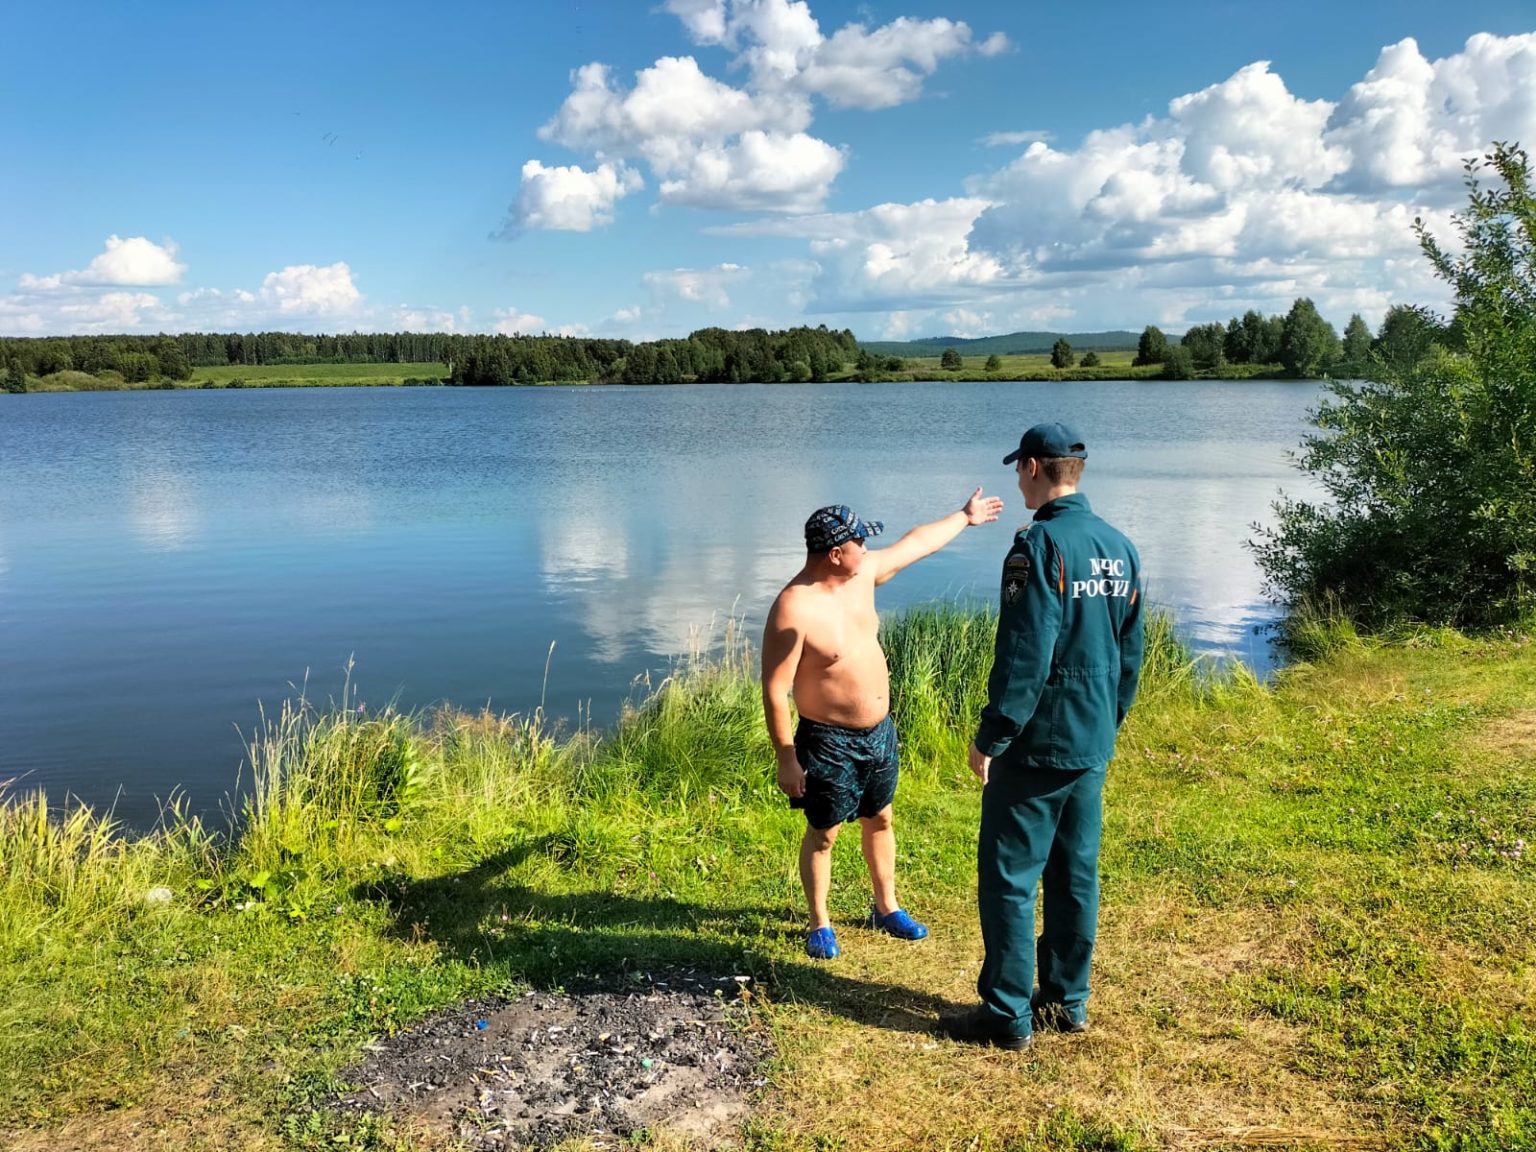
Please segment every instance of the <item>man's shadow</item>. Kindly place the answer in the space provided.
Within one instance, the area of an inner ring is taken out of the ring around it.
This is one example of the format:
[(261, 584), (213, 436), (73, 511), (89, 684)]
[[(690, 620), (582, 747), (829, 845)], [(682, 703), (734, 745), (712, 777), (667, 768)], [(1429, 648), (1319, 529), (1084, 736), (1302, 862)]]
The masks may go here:
[(779, 910), (747, 905), (700, 906), (668, 897), (640, 899), (609, 891), (550, 893), (518, 883), (508, 875), (531, 857), (550, 853), (553, 837), (528, 839), (490, 855), (466, 870), (423, 879), (389, 875), (354, 887), (354, 898), (384, 902), (392, 912), (389, 934), (402, 939), (429, 939), (462, 961), (536, 987), (574, 989), (612, 984), (622, 977), (687, 968), (721, 978), (746, 975), (773, 1000), (801, 1000), (860, 1023), (909, 1032), (932, 1032), (938, 1012), (953, 1006), (943, 998), (902, 986), (850, 978), (826, 963), (766, 955), (755, 946), (766, 936), (799, 940), (802, 930), (788, 926)]

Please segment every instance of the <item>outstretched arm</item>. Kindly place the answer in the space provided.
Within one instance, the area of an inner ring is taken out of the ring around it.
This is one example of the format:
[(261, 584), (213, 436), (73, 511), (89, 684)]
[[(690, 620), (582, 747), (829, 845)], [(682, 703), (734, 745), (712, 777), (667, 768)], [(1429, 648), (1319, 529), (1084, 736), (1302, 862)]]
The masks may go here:
[(786, 795), (794, 799), (804, 794), (804, 772), (796, 755), (789, 699), (803, 646), (803, 633), (796, 627), (784, 606), (782, 593), (770, 611), (765, 628), (762, 649), (762, 692), (766, 724), (777, 762), (777, 785)]
[(876, 584), (882, 584), (908, 565), (943, 548), (967, 527), (997, 520), (1003, 506), (1001, 498), (982, 496), (982, 488), (978, 486), (962, 509), (938, 520), (913, 528), (889, 547), (873, 552), (876, 562)]

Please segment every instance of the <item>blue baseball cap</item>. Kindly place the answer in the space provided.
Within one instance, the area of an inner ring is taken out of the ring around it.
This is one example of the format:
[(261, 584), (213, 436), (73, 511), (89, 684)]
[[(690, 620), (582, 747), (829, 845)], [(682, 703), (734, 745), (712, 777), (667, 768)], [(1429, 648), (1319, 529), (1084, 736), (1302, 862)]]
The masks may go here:
[(1038, 424), (1026, 430), (1020, 440), (1018, 449), (1004, 457), (1003, 464), (1013, 464), (1016, 460), (1033, 458), (1044, 459), (1073, 457), (1086, 460), (1086, 445), (1075, 429), (1061, 423), (1051, 422)]
[(862, 540), (880, 534), (883, 530), (883, 522), (861, 520), (846, 504), (822, 507), (814, 512), (805, 523), (805, 537), (807, 550), (811, 552), (823, 552), (854, 539)]

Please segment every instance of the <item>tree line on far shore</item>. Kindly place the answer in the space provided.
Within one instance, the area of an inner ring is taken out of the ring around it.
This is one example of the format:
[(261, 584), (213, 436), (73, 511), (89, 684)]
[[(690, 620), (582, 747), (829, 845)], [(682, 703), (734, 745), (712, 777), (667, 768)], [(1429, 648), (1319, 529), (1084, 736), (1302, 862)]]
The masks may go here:
[[(1191, 327), (1174, 343), (1158, 326), (1148, 325), (1139, 338), (1133, 367), (1161, 366), (1163, 379), (1188, 379), (1198, 376), (1217, 377), (1234, 365), (1268, 368), (1276, 375), (1304, 378), (1364, 376), (1381, 360), (1394, 364), (1412, 363), (1430, 343), (1454, 340), (1454, 332), (1424, 308), (1404, 305), (1392, 306), (1375, 334), (1357, 312), (1349, 318), (1342, 339), (1309, 298), (1298, 298), (1286, 314), (1267, 316), (1254, 309), (1223, 324), (1215, 322)], [(1056, 340), (1049, 355), (1052, 366), (1058, 370), (1099, 367), (1099, 355), (1091, 350), (1079, 358), (1066, 337)], [(941, 357), (941, 369), (960, 370), (964, 362), (956, 349), (948, 348)], [(985, 371), (998, 371), (1002, 364), (995, 355), (988, 358)]]
[[(627, 340), (541, 335), (463, 335), (439, 333), (362, 333), (319, 335), (280, 332), (164, 335), (82, 335), (40, 338), (0, 338), (0, 390), (27, 391), (29, 378), (54, 378), (69, 387), (68, 373), (82, 373), (81, 383), (103, 382), (110, 386), (174, 385), (189, 380), (203, 367), (323, 364), (441, 363), (445, 371), (430, 381), (471, 386), (574, 382), (645, 384), (821, 381), (847, 375), (862, 381), (914, 370), (902, 357), (873, 355), (847, 330), (831, 330), (824, 325), (776, 331), (705, 328), (681, 338), (635, 343)], [(1422, 308), (1394, 306), (1374, 336), (1359, 314), (1352, 315), (1341, 339), (1309, 299), (1301, 298), (1282, 316), (1249, 311), (1227, 322), (1193, 326), (1176, 342), (1150, 324), (1140, 335), (1134, 366), (1161, 366), (1161, 376), (1171, 379), (1218, 376), (1234, 365), (1302, 378), (1364, 376), (1374, 359), (1410, 363), (1431, 343), (1455, 344), (1455, 331)], [(1065, 337), (1057, 340), (1049, 358), (1056, 369), (1099, 368), (1098, 352), (1077, 355)], [(950, 347), (941, 354), (940, 368), (948, 373), (965, 367), (960, 352)], [(1002, 361), (995, 354), (986, 359), (985, 372), (1001, 372)]]
[(1311, 298), (1297, 298), (1286, 314), (1267, 316), (1252, 309), (1224, 324), (1216, 322), (1190, 327), (1175, 345), (1155, 326), (1147, 326), (1139, 340), (1135, 365), (1162, 365), (1165, 378), (1181, 379), (1200, 374), (1218, 374), (1229, 365), (1272, 365), (1293, 378), (1358, 377), (1371, 369), (1374, 354), (1397, 358), (1404, 355), (1403, 341), (1418, 341), (1422, 325), (1431, 319), (1423, 309), (1402, 305), (1391, 307), (1375, 335), (1358, 312), (1351, 315), (1341, 338), (1332, 325), (1320, 315)]
[[(1160, 367), (1162, 379), (1219, 378), (1233, 366), (1245, 366), (1244, 375), (1273, 375), (1305, 379), (1363, 377), (1385, 365), (1400, 367), (1415, 362), (1431, 344), (1454, 348), (1458, 339), (1456, 322), (1445, 323), (1425, 307), (1393, 305), (1374, 334), (1359, 313), (1352, 314), (1341, 337), (1309, 298), (1298, 298), (1286, 314), (1266, 316), (1255, 309), (1227, 321), (1193, 326), (1174, 342), (1158, 326), (1148, 325), (1139, 336), (1133, 367)], [(1056, 370), (1101, 367), (1098, 352), (1090, 349), (1080, 357), (1065, 336), (1053, 344), (1049, 361)], [(957, 348), (948, 347), (940, 355), (940, 369), (952, 372), (963, 370), (966, 362)], [(983, 370), (991, 374), (1003, 370), (1002, 360), (995, 354), (987, 357)]]
[(861, 355), (854, 333), (820, 326), (781, 331), (702, 329), (685, 338), (636, 343), (625, 340), (539, 335), (476, 335), (379, 333), (321, 336), (291, 333), (76, 336), (41, 338), (0, 338), (0, 388), (24, 392), (28, 377), (47, 378), (75, 372), (122, 386), (187, 381), (203, 367), (367, 363), (443, 363), (441, 382), (462, 385), (506, 385), (563, 382), (669, 384), (686, 382), (747, 382), (822, 381), (839, 374)]

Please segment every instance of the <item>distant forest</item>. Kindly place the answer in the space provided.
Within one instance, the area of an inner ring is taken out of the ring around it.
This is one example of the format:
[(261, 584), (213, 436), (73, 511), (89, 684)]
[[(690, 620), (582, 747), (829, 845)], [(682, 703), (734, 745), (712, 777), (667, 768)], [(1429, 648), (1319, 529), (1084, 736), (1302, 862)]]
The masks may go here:
[(1265, 316), (1254, 309), (1227, 322), (1192, 326), (1176, 343), (1153, 325), (1137, 336), (1127, 332), (1072, 334), (1025, 332), (980, 339), (933, 338), (906, 342), (858, 342), (850, 330), (802, 327), (780, 331), (704, 328), (682, 338), (636, 343), (625, 340), (541, 335), (463, 335), (432, 333), (360, 333), (319, 335), (278, 332), (0, 338), (0, 389), (10, 392), (106, 387), (172, 387), (191, 380), (199, 367), (372, 364), (442, 364), (442, 371), (406, 384), (500, 385), (560, 383), (663, 384), (908, 379), (933, 369), (904, 358), (936, 358), (945, 374), (964, 371), (964, 355), (988, 357), (977, 378), (1036, 378), (1001, 364), (1000, 356), (1050, 352), (1052, 368), (1041, 378), (1056, 379), (1063, 370), (1077, 378), (1117, 378), (1125, 368), (1100, 365), (1096, 352), (1135, 349), (1134, 376), (1173, 378), (1272, 375), (1306, 378), (1361, 375), (1376, 359), (1407, 355), (1427, 341), (1453, 342), (1456, 335), (1425, 310), (1394, 305), (1375, 337), (1358, 313), (1351, 316), (1342, 338), (1308, 299), (1298, 298), (1287, 314)]
[(859, 345), (874, 356), (933, 357), (941, 355), (945, 349), (952, 348), (964, 356), (1049, 354), (1058, 340), (1064, 339), (1075, 349), (1082, 351), (1123, 351), (1137, 349), (1138, 334), (1128, 331), (1115, 331), (1064, 334), (1055, 332), (1023, 331), (1003, 335), (975, 338), (949, 337), (929, 337), (906, 341), (861, 341)]
[(135, 336), (130, 335), (0, 338), (0, 369), (38, 378), (73, 371), (139, 385), (155, 380), (186, 381), (201, 367), (339, 363), (443, 363), (443, 382), (462, 385), (498, 385), (567, 382), (634, 383), (821, 381), (840, 372), (861, 353), (851, 330), (833, 331), (824, 325), (783, 331), (702, 329), (684, 338), (635, 344), (630, 341), (559, 336), (380, 333), (313, 335), (280, 332)]

